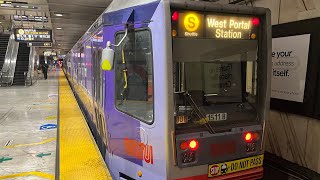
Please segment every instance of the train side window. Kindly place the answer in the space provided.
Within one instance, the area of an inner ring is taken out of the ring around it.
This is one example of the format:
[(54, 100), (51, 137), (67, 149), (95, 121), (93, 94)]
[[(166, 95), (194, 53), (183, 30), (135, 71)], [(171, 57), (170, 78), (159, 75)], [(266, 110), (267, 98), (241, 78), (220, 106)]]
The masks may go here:
[[(154, 106), (153, 87), (153, 69), (152, 46), (151, 32), (146, 29), (141, 30), (137, 30), (129, 32), (123, 43), (118, 47), (115, 48), (115, 67), (116, 99), (116, 105), (117, 109), (134, 117), (144, 122), (151, 124), (153, 121)], [(124, 35), (122, 32), (117, 34), (115, 38), (116, 44), (121, 40)]]
[(84, 83), (84, 77), (85, 79), (84, 74), (84, 67), (85, 69), (84, 60), (84, 49), (83, 46), (80, 50), (79, 64), (79, 68), (80, 80), (79, 80), (81, 85), (82, 85), (83, 88), (85, 84)]
[(93, 56), (94, 60), (93, 63), (94, 69), (93, 67), (94, 79), (94, 88), (93, 92), (96, 103), (97, 101), (101, 106), (102, 108), (104, 100), (103, 102), (104, 94), (103, 95), (104, 88), (104, 84), (103, 80), (104, 80), (102, 71), (100, 67), (101, 60), (102, 48), (98, 48), (100, 49), (95, 49), (93, 52)]
[(99, 91), (99, 100), (101, 107), (104, 107), (104, 88), (105, 80), (103, 72), (101, 68), (100, 69), (101, 60), (102, 52), (102, 48), (99, 48), (98, 52), (97, 61), (98, 62), (97, 66), (99, 70), (99, 79), (98, 83), (100, 88)]

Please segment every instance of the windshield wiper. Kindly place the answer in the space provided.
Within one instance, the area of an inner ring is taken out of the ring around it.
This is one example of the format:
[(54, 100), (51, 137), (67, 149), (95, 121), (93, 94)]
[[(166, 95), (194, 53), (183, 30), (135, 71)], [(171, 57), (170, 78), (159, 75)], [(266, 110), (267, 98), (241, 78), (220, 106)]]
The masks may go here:
[(203, 114), (198, 106), (194, 101), (190, 94), (186, 91), (184, 94), (185, 97), (189, 104), (190, 104), (200, 120), (196, 121), (200, 123), (200, 124), (204, 124), (205, 126), (211, 134), (215, 134), (215, 132), (211, 126), (207, 117), (204, 115)]

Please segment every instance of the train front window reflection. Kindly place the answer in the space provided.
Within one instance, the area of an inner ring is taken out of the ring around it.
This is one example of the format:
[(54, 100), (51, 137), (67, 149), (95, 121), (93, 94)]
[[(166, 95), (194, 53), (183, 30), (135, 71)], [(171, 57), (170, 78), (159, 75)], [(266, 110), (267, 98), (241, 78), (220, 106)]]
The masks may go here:
[[(176, 115), (187, 115), (189, 120), (195, 122), (200, 117), (193, 116), (192, 107), (187, 102), (184, 94), (187, 92), (206, 117), (211, 121), (233, 121), (237, 122), (244, 121), (255, 121), (257, 116), (256, 107), (256, 65), (258, 45), (256, 40), (228, 40), (206, 39), (197, 39), (177, 38), (173, 40), (174, 80), (176, 111)], [(189, 106), (189, 108), (184, 107)]]

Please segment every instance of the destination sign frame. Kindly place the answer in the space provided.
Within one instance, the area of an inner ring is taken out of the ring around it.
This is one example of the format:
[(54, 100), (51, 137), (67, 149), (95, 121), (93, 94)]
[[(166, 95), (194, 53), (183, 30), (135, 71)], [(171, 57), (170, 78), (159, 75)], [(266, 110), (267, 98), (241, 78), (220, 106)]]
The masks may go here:
[(53, 42), (52, 35), (52, 29), (41, 29), (23, 28), (14, 28), (15, 41), (20, 42)]
[(192, 11), (178, 10), (179, 16), (177, 22), (173, 22), (172, 26), (175, 33), (174, 37), (197, 38), (225, 39), (257, 40), (258, 36), (260, 24), (260, 20), (259, 17), (251, 15), (244, 15), (224, 13), (217, 13)]

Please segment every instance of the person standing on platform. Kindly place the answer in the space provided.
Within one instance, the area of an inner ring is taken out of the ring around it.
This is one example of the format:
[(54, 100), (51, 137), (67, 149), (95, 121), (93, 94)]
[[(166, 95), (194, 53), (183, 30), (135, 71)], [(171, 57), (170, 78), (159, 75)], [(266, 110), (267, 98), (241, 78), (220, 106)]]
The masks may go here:
[(45, 63), (44, 65), (43, 63), (42, 71), (43, 69), (44, 79), (47, 79), (47, 75), (49, 66)]

